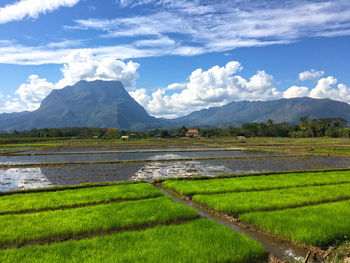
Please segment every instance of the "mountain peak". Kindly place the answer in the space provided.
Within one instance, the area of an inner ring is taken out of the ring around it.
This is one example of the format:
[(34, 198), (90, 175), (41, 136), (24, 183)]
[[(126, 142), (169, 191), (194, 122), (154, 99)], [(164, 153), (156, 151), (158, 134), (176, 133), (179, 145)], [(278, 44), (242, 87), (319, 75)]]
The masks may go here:
[(2, 121), (4, 115), (0, 115), (0, 130), (26, 129), (52, 127), (58, 128), (71, 126), (88, 127), (116, 127), (120, 129), (139, 129), (145, 127), (153, 127), (159, 121), (153, 117), (149, 116), (145, 109), (134, 100), (124, 88), (120, 81), (108, 81), (97, 80), (93, 81), (80, 81), (73, 85), (57, 90), (53, 90), (42, 102), (39, 108), (32, 112), (28, 112), (18, 118), (12, 113), (13, 118), (7, 118), (6, 122)]

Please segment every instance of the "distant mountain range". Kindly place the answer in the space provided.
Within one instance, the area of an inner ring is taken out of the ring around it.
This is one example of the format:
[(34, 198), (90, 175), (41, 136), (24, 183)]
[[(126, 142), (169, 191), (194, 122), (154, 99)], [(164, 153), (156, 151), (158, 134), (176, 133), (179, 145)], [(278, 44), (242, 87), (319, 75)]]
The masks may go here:
[(211, 108), (197, 111), (183, 117), (169, 120), (155, 118), (149, 115), (142, 106), (133, 99), (124, 88), (120, 81), (102, 81), (98, 80), (93, 82), (81, 81), (72, 86), (68, 86), (60, 90), (54, 90), (43, 100), (39, 109), (31, 112), (5, 113), (0, 115), (0, 131), (27, 130), (35, 128), (90, 127), (115, 127), (126, 130), (144, 130), (156, 128), (166, 129), (178, 127), (184, 125), (190, 127), (197, 127), (220, 126), (239, 125), (246, 122), (265, 122), (269, 119), (278, 122), (298, 123), (299, 119), (308, 114), (310, 119), (317, 118), (342, 117), (350, 123), (350, 105), (345, 103), (327, 99), (298, 98), (269, 101), (250, 101), (232, 102), (224, 106)]
[(248, 101), (232, 102), (221, 107), (215, 107), (194, 112), (182, 117), (176, 119), (173, 121), (186, 125), (197, 126), (238, 125), (248, 122), (265, 122), (270, 119), (276, 123), (283, 122), (294, 124), (298, 123), (300, 118), (309, 114), (310, 119), (321, 118), (331, 118), (340, 117), (345, 119), (350, 123), (350, 105), (346, 103), (327, 99), (315, 99), (307, 97), (302, 98), (283, 99), (268, 101)]

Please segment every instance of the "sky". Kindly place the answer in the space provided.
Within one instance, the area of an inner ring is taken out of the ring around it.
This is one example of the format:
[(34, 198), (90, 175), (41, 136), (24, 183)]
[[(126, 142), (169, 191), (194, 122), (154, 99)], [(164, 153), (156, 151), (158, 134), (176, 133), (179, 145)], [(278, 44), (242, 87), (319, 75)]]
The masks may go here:
[(99, 0), (0, 0), (0, 113), (37, 109), (44, 98), (54, 89), (60, 89), (82, 80), (117, 80), (122, 82), (129, 94), (145, 108), (151, 116), (173, 118), (185, 115), (196, 110), (224, 105), (232, 101), (270, 100), (297, 97), (328, 98), (350, 103), (350, 0), (230, 0)]

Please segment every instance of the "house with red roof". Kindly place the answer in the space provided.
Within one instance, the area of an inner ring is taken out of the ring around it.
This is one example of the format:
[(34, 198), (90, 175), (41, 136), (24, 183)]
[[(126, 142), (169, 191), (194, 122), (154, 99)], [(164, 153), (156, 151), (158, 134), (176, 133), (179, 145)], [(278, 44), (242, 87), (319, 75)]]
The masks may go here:
[(191, 137), (199, 137), (199, 131), (196, 129), (189, 129), (186, 134), (186, 136)]

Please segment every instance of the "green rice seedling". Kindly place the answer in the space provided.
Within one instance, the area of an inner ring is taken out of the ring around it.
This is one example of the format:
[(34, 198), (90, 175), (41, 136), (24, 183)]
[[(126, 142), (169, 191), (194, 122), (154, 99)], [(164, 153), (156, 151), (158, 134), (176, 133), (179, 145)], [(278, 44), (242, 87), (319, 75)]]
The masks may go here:
[(187, 195), (204, 194), (250, 191), (259, 190), (275, 189), (298, 186), (321, 185), (350, 182), (350, 171), (333, 171), (329, 172), (314, 172), (296, 173), (276, 174), (255, 176), (251, 176), (231, 178), (200, 180), (169, 180), (162, 183), (164, 186), (174, 190), (181, 194)]
[(235, 215), (247, 212), (282, 209), (307, 205), (339, 200), (350, 199), (350, 183), (346, 184), (342, 184), (321, 186), (313, 186), (289, 188), (274, 190), (247, 192), (229, 193), (209, 195), (194, 195), (192, 199), (209, 207), (221, 212), (224, 212)]
[(185, 224), (158, 227), (141, 231), (126, 232), (76, 241), (77, 240), (38, 246), (29, 246), (18, 249), (12, 249), (0, 250), (0, 261), (4, 263), (11, 262), (26, 262), (30, 263), (47, 262), (55, 263), (68, 262), (82, 262), (86, 263), (93, 262), (166, 262), (170, 263), (174, 262), (237, 262), (263, 262), (265, 253), (261, 244), (248, 238), (247, 237), (232, 230), (207, 219), (199, 219)]
[(135, 200), (161, 196), (164, 194), (155, 187), (146, 183), (139, 183), (137, 184), (126, 184), (109, 186), (93, 187), (77, 189), (64, 190), (53, 192), (42, 192), (22, 194), (16, 194), (0, 196), (0, 214), (17, 212), (36, 211), (46, 209), (57, 209), (63, 207), (70, 207), (107, 202), (121, 200)]
[(350, 149), (316, 149), (313, 151), (320, 152), (329, 152), (338, 153), (342, 153), (349, 154), (350, 153)]
[(105, 205), (90, 206), (72, 209), (49, 211), (31, 214), (7, 215), (0, 216), (0, 246), (11, 245), (16, 245), (32, 241), (40, 241), (53, 240), (78, 237), (82, 235), (91, 235), (112, 230), (116, 231), (152, 225), (197, 218), (198, 214), (194, 209), (172, 201), (169, 197), (161, 197), (159, 198), (117, 203), (113, 203)]
[(295, 241), (324, 248), (328, 247), (329, 245), (349, 239), (350, 235), (350, 201), (340, 201), (342, 202), (337, 202), (304, 207), (270, 212), (254, 212), (240, 215), (240, 219), (245, 222), (255, 225), (262, 229)]

